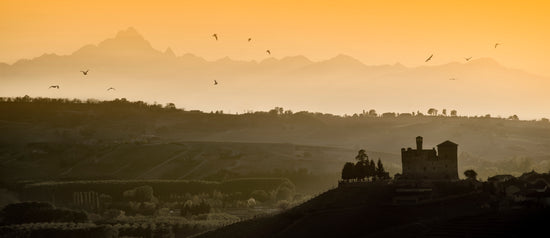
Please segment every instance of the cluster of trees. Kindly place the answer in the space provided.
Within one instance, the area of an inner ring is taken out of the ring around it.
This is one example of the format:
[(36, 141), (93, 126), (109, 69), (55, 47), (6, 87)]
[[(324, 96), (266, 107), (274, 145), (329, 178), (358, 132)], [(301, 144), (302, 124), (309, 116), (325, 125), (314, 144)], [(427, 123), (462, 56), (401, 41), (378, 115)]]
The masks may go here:
[[(437, 116), (438, 114), (438, 110), (434, 108), (431, 108), (427, 110), (428, 115), (434, 116)], [(450, 112), (450, 116), (454, 116), (453, 117), (457, 116), (457, 111), (455, 110), (451, 110)], [(440, 115), (447, 116), (447, 109), (442, 109), (442, 111)]]
[(146, 202), (158, 202), (158, 200), (154, 195), (154, 191), (152, 187), (148, 185), (143, 185), (145, 186), (140, 186), (123, 192), (123, 197), (127, 200), (131, 201)]
[(389, 173), (385, 171), (383, 164), (380, 159), (375, 163), (374, 159), (370, 160), (364, 149), (358, 150), (358, 155), (354, 158), (358, 161), (355, 164), (351, 162), (347, 162), (344, 166), (342, 172), (341, 178), (344, 180), (349, 180), (356, 179), (361, 180), (366, 179), (370, 179), (374, 180), (379, 179), (390, 179)]
[(2, 210), (2, 223), (7, 224), (21, 224), (26, 223), (49, 222), (84, 222), (88, 221), (88, 217), (85, 212), (66, 209), (55, 208), (52, 204), (44, 202), (22, 202), (20, 203), (15, 203), (5, 206)]
[(195, 215), (209, 213), (211, 209), (211, 206), (207, 203), (204, 201), (199, 202), (201, 203), (195, 204), (190, 201), (186, 201), (181, 208), (181, 214), (182, 216)]

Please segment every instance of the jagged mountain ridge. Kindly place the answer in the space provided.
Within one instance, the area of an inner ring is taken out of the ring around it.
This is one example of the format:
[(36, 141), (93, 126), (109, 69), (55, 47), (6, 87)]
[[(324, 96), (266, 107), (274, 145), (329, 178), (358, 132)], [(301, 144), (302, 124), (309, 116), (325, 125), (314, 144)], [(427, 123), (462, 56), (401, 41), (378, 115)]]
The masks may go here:
[[(301, 55), (279, 58), (269, 57), (261, 61), (242, 61), (227, 57), (214, 61), (208, 61), (198, 56), (188, 53), (178, 56), (169, 48), (164, 51), (154, 49), (148, 41), (133, 28), (129, 28), (95, 45), (86, 45), (69, 55), (46, 54), (30, 60), (21, 60), (11, 65), (0, 65), (0, 75), (5, 86), (0, 93), (6, 96), (34, 95), (39, 96), (52, 96), (52, 92), (44, 86), (52, 83), (66, 85), (56, 95), (63, 97), (85, 97), (109, 99), (113, 95), (105, 95), (99, 88), (114, 86), (125, 90), (116, 96), (149, 101), (174, 102), (178, 105), (206, 110), (217, 109), (240, 111), (251, 109), (266, 109), (264, 105), (283, 106), (297, 110), (310, 110), (337, 113), (347, 113), (368, 108), (388, 109), (408, 112), (429, 107), (453, 107), (461, 111), (477, 107), (479, 112), (506, 116), (512, 114), (542, 117), (545, 105), (525, 102), (537, 102), (550, 101), (542, 89), (549, 83), (549, 79), (506, 67), (489, 58), (478, 58), (463, 63), (455, 62), (439, 65), (429, 65), (411, 68), (400, 64), (386, 65), (366, 65), (354, 58), (346, 55), (338, 55), (327, 60), (313, 61)], [(91, 69), (87, 83), (90, 87), (83, 89), (79, 70)], [(211, 88), (214, 79), (221, 83), (216, 89)], [(217, 95), (212, 96), (213, 89)], [(470, 114), (479, 113), (474, 110)]]

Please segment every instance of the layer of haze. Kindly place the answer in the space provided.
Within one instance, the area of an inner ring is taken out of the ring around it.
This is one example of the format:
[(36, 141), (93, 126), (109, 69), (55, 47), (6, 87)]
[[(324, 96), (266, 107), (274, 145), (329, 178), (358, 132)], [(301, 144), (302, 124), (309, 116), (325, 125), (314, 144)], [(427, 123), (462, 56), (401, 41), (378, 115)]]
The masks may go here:
[[(49, 1), (3, 0), (0, 5), (0, 62), (12, 63), (21, 58), (32, 58), (45, 53), (68, 54), (86, 44), (98, 42), (129, 26), (134, 26), (159, 50), (170, 46), (177, 54), (192, 53), (211, 60), (228, 56), (235, 59), (262, 59), (266, 57), (265, 50), (270, 48), (275, 57), (303, 55), (314, 60), (326, 59), (339, 54), (351, 55), (366, 64), (391, 64), (398, 62), (408, 66), (421, 66), (427, 55), (435, 54), (432, 63), (444, 63), (463, 60), (463, 57), (491, 57), (504, 65), (541, 75), (550, 76), (550, 43), (550, 2), (546, 1), (334, 1), (292, 1), (288, 0), (266, 1), (118, 1), (97, 0), (93, 1)], [(213, 42), (210, 36), (213, 32), (220, 35), (220, 42)], [(251, 49), (245, 40), (251, 36), (256, 47)], [(503, 43), (496, 51), (493, 46), (496, 42)]]
[[(550, 70), (547, 66), (550, 59), (550, 26), (549, 3), (538, 2), (472, 1), (340, 1), (336, 3), (305, 1), (297, 3), (290, 1), (157, 1), (148, 3), (124, 1), (113, 3), (106, 1), (0, 1), (0, 61), (11, 65), (0, 63), (0, 96), (20, 96), (112, 99), (121, 98), (163, 103), (174, 102), (179, 107), (209, 111), (241, 112), (249, 110), (268, 110), (278, 105), (296, 111), (303, 110), (342, 114), (350, 114), (373, 108), (381, 112), (425, 112), (429, 107), (459, 110), (459, 115), (490, 115), (507, 117), (516, 113), (522, 119), (548, 118)], [(83, 76), (79, 70), (91, 69), (89, 76)], [(60, 90), (49, 89), (49, 85), (60, 85)], [(423, 62), (431, 54), (435, 55), (430, 62)], [(212, 36), (214, 32), (220, 37), (217, 42)], [(213, 80), (219, 81), (221, 85), (213, 86)], [(265, 53), (268, 48), (272, 52), (271, 57)], [(117, 91), (105, 91), (114, 86)], [(465, 57), (473, 57), (466, 63)]]

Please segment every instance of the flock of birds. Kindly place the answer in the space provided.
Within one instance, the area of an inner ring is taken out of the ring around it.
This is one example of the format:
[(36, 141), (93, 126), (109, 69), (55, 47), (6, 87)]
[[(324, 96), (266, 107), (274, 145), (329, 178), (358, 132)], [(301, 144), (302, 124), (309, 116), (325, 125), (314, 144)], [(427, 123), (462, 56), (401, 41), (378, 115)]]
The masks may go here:
[[(217, 42), (219, 40), (219, 36), (216, 33), (212, 34), (212, 36)], [(80, 72), (85, 76), (88, 75), (89, 69), (85, 70), (81, 70)], [(52, 85), (48, 88), (50, 89), (52, 88), (56, 89), (60, 89), (60, 86), (58, 85)], [(431, 54), (425, 61), (426, 62), (430, 61), (433, 57), (435, 55)], [(495, 43), (494, 46), (495, 50), (500, 44), (501, 46), (501, 43)], [(464, 59), (467, 61), (469, 61), (473, 58), (471, 57), (466, 57)], [(116, 90), (115, 88), (111, 87), (107, 89), (107, 91)], [(271, 55), (271, 51), (268, 49), (267, 48), (266, 53), (269, 55)], [(249, 37), (246, 41), (251, 42), (252, 40), (253, 39)], [(218, 84), (217, 80), (214, 80), (214, 85), (218, 85)], [(456, 78), (451, 78), (448, 80), (456, 80)]]

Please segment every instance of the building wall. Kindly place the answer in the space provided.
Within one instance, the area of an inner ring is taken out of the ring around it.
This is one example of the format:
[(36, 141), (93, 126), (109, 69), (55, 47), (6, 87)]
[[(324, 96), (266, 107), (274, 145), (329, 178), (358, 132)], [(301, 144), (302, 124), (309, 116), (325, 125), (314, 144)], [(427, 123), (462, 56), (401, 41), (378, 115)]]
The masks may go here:
[(455, 144), (449, 144), (451, 143), (445, 144), (446, 143), (438, 145), (438, 159), (443, 162), (444, 166), (445, 166), (444, 173), (445, 178), (449, 177), (448, 178), (453, 180), (457, 180), (458, 178), (458, 170), (457, 145)]
[(447, 142), (440, 144), (437, 151), (435, 149), (427, 150), (422, 149), (422, 138), (417, 136), (417, 150), (409, 148), (401, 150), (402, 158), (403, 177), (406, 179), (422, 179), (445, 180), (458, 180), (457, 155), (457, 145), (451, 142), (447, 143)]

